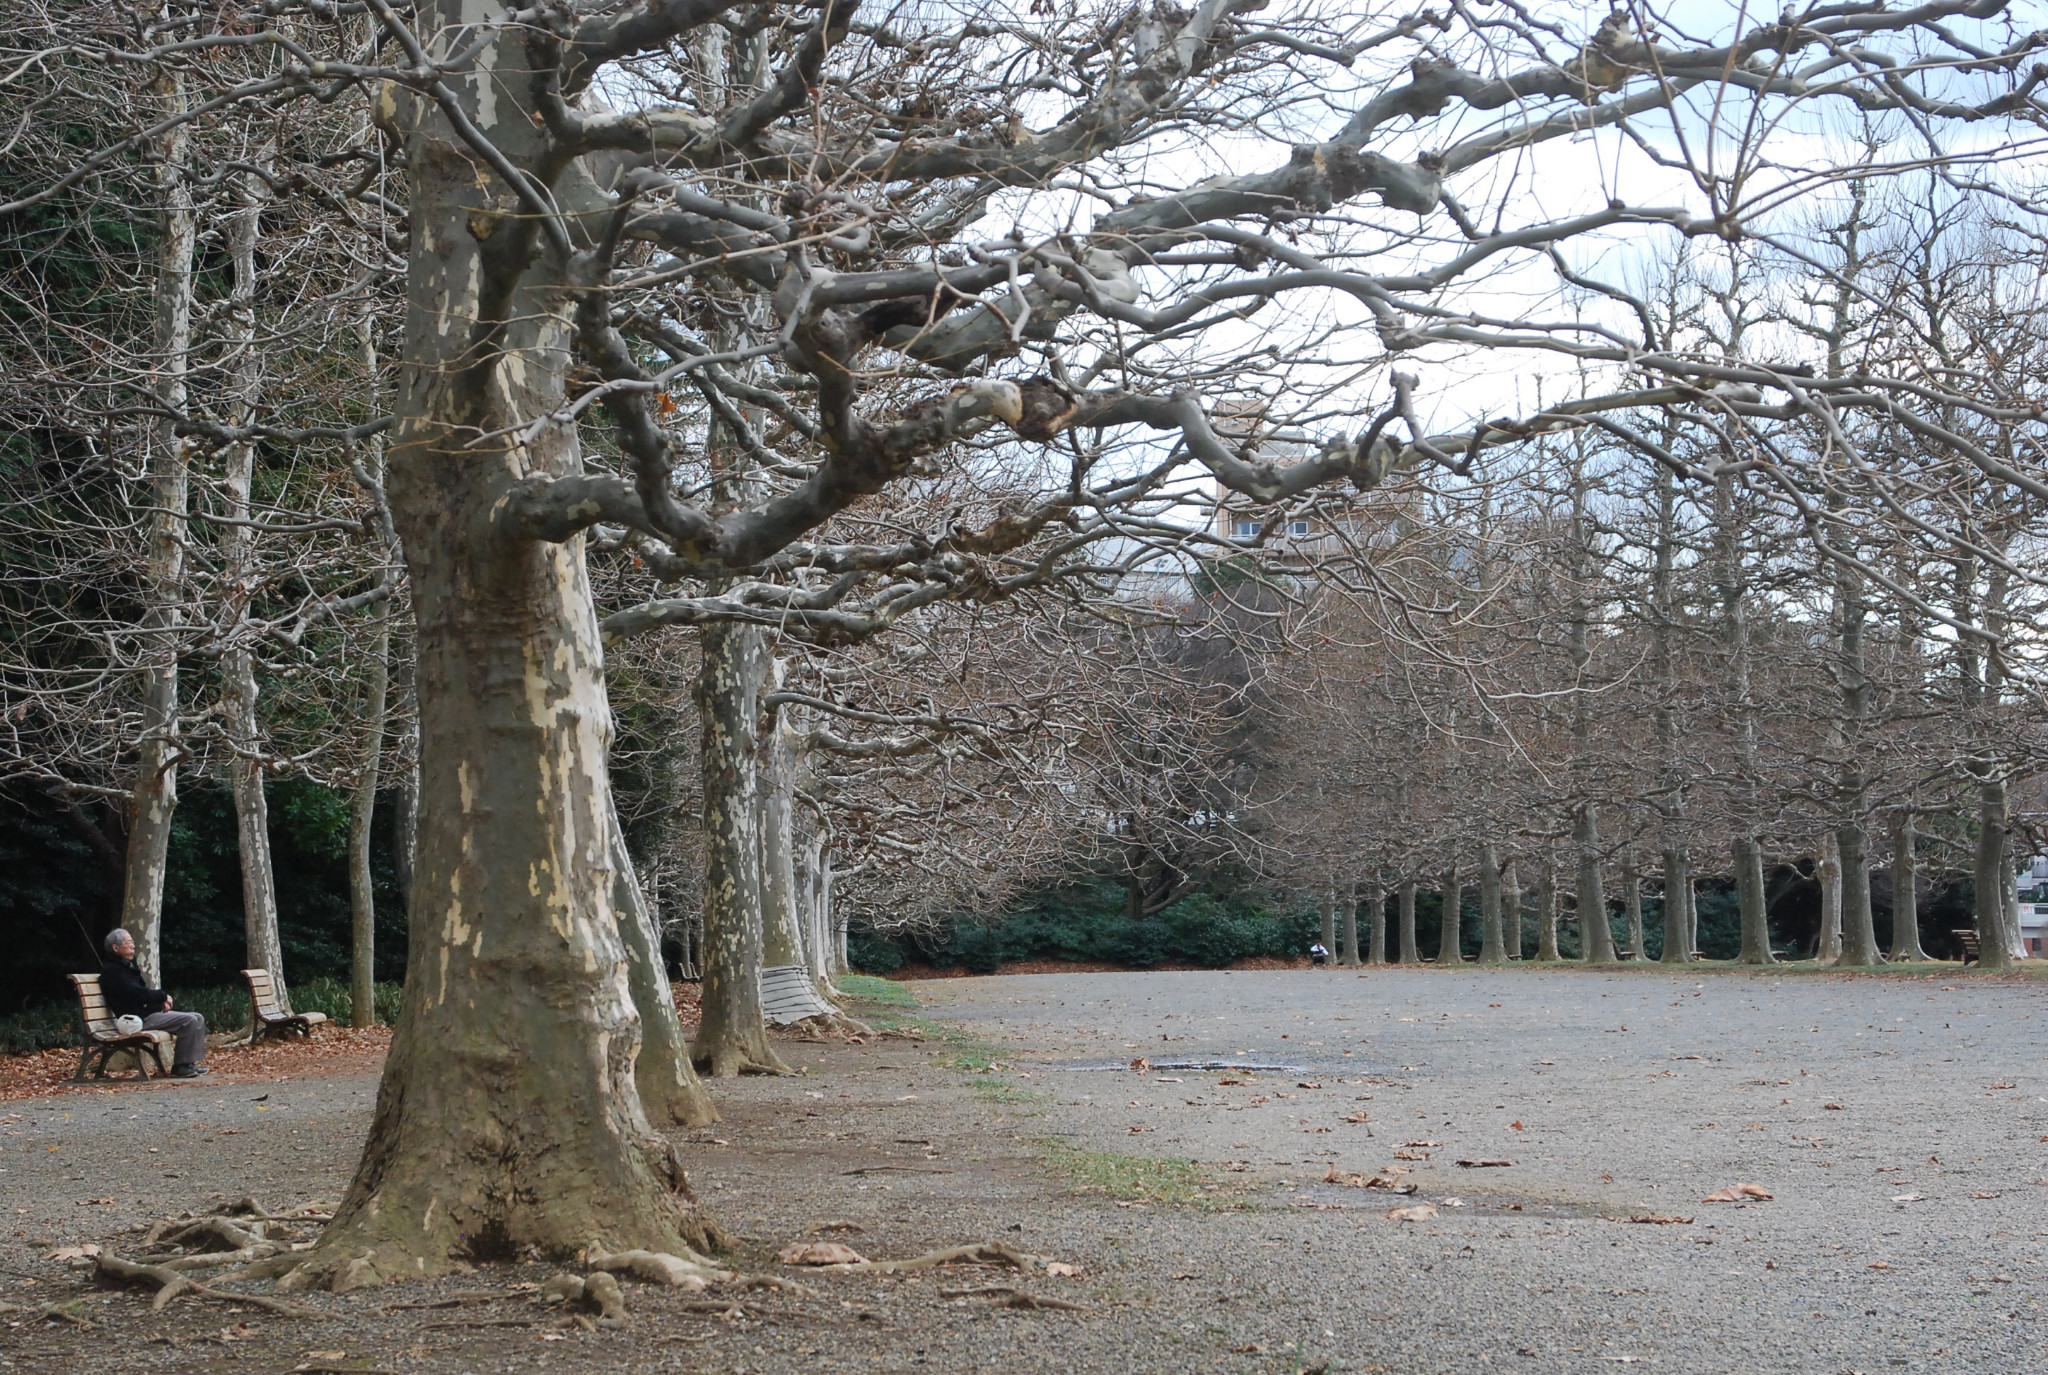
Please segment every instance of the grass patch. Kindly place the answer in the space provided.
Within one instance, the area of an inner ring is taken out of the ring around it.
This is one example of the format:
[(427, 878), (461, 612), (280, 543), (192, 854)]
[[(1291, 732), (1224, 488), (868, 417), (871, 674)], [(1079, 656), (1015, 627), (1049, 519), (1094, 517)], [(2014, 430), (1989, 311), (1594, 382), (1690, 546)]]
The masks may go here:
[(879, 1010), (867, 1018), (876, 1028), (938, 1043), (949, 1048), (952, 1053), (937, 1060), (939, 1066), (978, 1074), (1000, 1068), (997, 1047), (960, 1028), (943, 1023), (886, 1010)]
[(1047, 1095), (1017, 1087), (999, 1078), (984, 1076), (969, 1080), (969, 1085), (981, 1099), (992, 1104), (1005, 1105), (1017, 1105), (1045, 1101)]
[(1183, 1206), (1217, 1204), (1220, 1183), (1210, 1170), (1189, 1159), (1135, 1157), (1111, 1153), (1083, 1151), (1061, 1141), (1047, 1139), (1040, 1143), (1046, 1163), (1065, 1178), (1076, 1192), (1105, 1194), (1114, 1199)]
[(845, 974), (834, 978), (835, 985), (851, 997), (866, 1003), (889, 1007), (914, 1008), (919, 1005), (906, 985), (879, 977), (857, 974)]

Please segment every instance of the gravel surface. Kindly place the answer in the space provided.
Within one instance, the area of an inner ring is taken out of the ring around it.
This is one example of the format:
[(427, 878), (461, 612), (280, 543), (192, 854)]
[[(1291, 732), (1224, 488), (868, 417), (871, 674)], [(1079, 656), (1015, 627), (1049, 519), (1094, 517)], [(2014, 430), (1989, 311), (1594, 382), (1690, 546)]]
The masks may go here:
[[(818, 1274), (803, 1294), (750, 1296), (732, 1319), (687, 1311), (681, 1294), (629, 1285), (623, 1329), (566, 1333), (520, 1295), (438, 1309), (395, 1308), (544, 1279), (548, 1267), (493, 1268), (427, 1285), (313, 1299), (332, 1319), (312, 1324), (182, 1299), (158, 1315), (132, 1294), (98, 1295), (44, 1256), (53, 1245), (93, 1240), (120, 1249), (124, 1227), (250, 1193), (276, 1205), (337, 1197), (351, 1167), (375, 1084), (362, 1075), (266, 1085), (176, 1085), (9, 1103), (0, 1119), (0, 1197), (13, 1220), (0, 1252), (10, 1313), (0, 1331), (0, 1369), (28, 1371), (597, 1371), (1583, 1371), (1634, 1362), (1671, 1372), (1882, 1371), (2037, 1372), (2047, 1368), (2048, 1094), (2041, 984), (1702, 973), (1468, 969), (1044, 975), (919, 983), (913, 989), (948, 1040), (784, 1046), (806, 1074), (717, 1085), (725, 1121), (684, 1144), (700, 1195), (742, 1237), (732, 1263), (775, 1271), (774, 1251), (824, 1221), (858, 1227), (829, 1234), (878, 1259), (990, 1238), (1077, 1266), (1074, 1278), (954, 1269), (913, 1278)], [(1021, 1311), (943, 1292), (1003, 1283), (1088, 1306), (1088, 1312)], [(38, 1306), (77, 1295), (92, 1330), (36, 1320)], [(1703, 1204), (1706, 1194), (1741, 1181), (1762, 1186), (1773, 1200)], [(1374, 1173), (1418, 1186), (1407, 1198), (1340, 1182)], [(1282, 1066), (1252, 1071), (1168, 1067), (1173, 1060)], [(1430, 1220), (1390, 1221), (1388, 1209), (1427, 1203)], [(1128, 1158), (1191, 1159), (1197, 1172)]]

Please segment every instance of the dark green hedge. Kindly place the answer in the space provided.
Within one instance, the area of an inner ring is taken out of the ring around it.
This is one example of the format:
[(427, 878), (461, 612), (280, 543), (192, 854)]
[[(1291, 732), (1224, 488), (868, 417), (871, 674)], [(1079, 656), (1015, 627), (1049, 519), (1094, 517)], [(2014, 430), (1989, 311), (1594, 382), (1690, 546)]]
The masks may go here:
[(1253, 896), (1220, 898), (1204, 894), (1188, 897), (1152, 917), (1134, 921), (1126, 916), (1122, 888), (1103, 883), (1064, 888), (1040, 897), (992, 922), (956, 917), (930, 932), (890, 937), (856, 929), (849, 939), (853, 965), (865, 972), (887, 974), (911, 962), (988, 973), (1012, 962), (1043, 960), (1110, 963), (1142, 969), (1170, 963), (1222, 968), (1243, 957), (1302, 957), (1319, 930), (1315, 913), (1275, 913)]

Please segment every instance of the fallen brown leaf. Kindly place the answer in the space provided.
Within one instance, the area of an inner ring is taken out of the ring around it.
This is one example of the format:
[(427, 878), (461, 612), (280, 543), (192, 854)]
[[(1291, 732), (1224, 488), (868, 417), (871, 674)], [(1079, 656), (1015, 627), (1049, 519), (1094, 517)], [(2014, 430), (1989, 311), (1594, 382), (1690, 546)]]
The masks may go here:
[(1068, 1263), (1056, 1261), (1047, 1262), (1046, 1272), (1049, 1276), (1060, 1277), (1077, 1277), (1080, 1273), (1079, 1267)]
[(1879, 1261), (1869, 1263), (1867, 1268), (1873, 1270), (1887, 1271), (1892, 1268), (1889, 1263)]
[(1475, 1159), (1461, 1159), (1456, 1162), (1459, 1167), (1466, 1168), (1510, 1167), (1516, 1163), (1510, 1159), (1492, 1158), (1477, 1158)]
[(784, 1265), (828, 1265), (864, 1263), (866, 1258), (841, 1242), (797, 1242), (785, 1247), (777, 1257)]
[(1432, 1220), (1438, 1216), (1438, 1208), (1429, 1202), (1391, 1209), (1384, 1215), (1390, 1220), (1416, 1222)]
[(1738, 1183), (1713, 1192), (1701, 1201), (1706, 1202), (1738, 1202), (1748, 1199), (1771, 1200), (1774, 1196), (1760, 1186), (1750, 1183)]
[(1658, 1225), (1689, 1225), (1695, 1220), (1691, 1216), (1644, 1213), (1631, 1215), (1627, 1219), (1628, 1223)]

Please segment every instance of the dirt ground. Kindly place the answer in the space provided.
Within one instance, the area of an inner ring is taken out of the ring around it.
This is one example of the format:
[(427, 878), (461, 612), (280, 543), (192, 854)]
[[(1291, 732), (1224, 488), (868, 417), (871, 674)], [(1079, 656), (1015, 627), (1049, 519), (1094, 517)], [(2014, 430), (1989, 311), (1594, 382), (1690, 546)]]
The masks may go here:
[[(253, 1196), (273, 1210), (335, 1200), (346, 1183), (374, 1094), (376, 1048), (366, 1040), (229, 1055), (207, 1079), (18, 1096), (0, 1105), (0, 1370), (43, 1372), (390, 1372), (470, 1375), (509, 1370), (747, 1372), (925, 1371), (1560, 1372), (1639, 1362), (1669, 1372), (1879, 1371), (2036, 1372), (2048, 1367), (2048, 1098), (2041, 985), (1950, 976), (1946, 981), (1473, 969), (1036, 975), (918, 983), (919, 1019), (867, 1045), (783, 1043), (799, 1076), (717, 1084), (722, 1123), (682, 1139), (698, 1193), (740, 1239), (726, 1265), (799, 1279), (800, 1292), (627, 1288), (624, 1324), (585, 1331), (532, 1296), (555, 1266), (490, 1267), (429, 1284), (306, 1298), (318, 1321), (184, 1296), (158, 1314), (136, 1292), (100, 1290), (53, 1252), (85, 1242), (122, 1253), (152, 1221)], [(1030, 1273), (962, 1266), (905, 1276), (800, 1273), (775, 1259), (788, 1243), (826, 1238), (885, 1259), (968, 1242), (1002, 1242), (1036, 1259)], [(1773, 1198), (1703, 1204), (1709, 1191), (1752, 1182)], [(1019, 1292), (1079, 1309), (1005, 1307)], [(1359, 1188), (1372, 1175), (1416, 1193)]]

